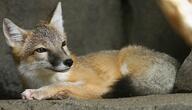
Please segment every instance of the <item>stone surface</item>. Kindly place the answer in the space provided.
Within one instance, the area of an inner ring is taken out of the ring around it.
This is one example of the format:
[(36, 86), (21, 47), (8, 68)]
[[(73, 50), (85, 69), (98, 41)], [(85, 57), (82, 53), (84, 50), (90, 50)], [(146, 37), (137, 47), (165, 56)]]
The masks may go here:
[(171, 95), (164, 95), (148, 96), (138, 97), (119, 99), (115, 99), (95, 100), (76, 100), (72, 99), (60, 100), (50, 100), (36, 101), (16, 100), (1, 100), (0, 103), (0, 110), (191, 110), (192, 106), (192, 94), (173, 94)]
[[(64, 19), (65, 19), (65, 30), (68, 36), (69, 42), (69, 46), (73, 53), (80, 55), (91, 52), (100, 50), (113, 49), (119, 49), (124, 46), (130, 44), (140, 44), (156, 50), (165, 52), (177, 58), (181, 63), (188, 54), (189, 49), (179, 37), (171, 28), (164, 18), (157, 5), (155, 0), (144, 0), (146, 1), (138, 0), (83, 0), (60, 0), (62, 3)], [(2, 31), (2, 19), (5, 17), (9, 18), (13, 21), (20, 26), (24, 28), (30, 29), (41, 20), (45, 20), (47, 17), (55, 7), (58, 1), (59, 0), (1, 0), (0, 3), (0, 58), (0, 99), (11, 98), (18, 98), (20, 93), (22, 89), (13, 60), (9, 49), (5, 42)]]
[(192, 51), (187, 58), (186, 58), (184, 62), (181, 66), (176, 76), (175, 91), (182, 92), (192, 92)]

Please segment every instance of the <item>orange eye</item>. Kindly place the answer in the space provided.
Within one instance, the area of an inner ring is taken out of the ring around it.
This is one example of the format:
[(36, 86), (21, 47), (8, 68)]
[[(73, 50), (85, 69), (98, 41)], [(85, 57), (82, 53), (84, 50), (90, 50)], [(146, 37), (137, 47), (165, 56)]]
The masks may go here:
[(35, 51), (39, 53), (47, 52), (47, 49), (43, 48), (37, 48)]

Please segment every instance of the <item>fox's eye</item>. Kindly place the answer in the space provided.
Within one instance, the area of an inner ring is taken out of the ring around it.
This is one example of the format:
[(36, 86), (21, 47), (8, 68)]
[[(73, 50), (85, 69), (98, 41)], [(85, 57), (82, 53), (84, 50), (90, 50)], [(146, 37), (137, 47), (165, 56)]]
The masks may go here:
[(35, 51), (39, 53), (47, 52), (47, 49), (43, 48), (37, 48)]
[(66, 41), (63, 41), (62, 43), (62, 47), (64, 47), (66, 45)]

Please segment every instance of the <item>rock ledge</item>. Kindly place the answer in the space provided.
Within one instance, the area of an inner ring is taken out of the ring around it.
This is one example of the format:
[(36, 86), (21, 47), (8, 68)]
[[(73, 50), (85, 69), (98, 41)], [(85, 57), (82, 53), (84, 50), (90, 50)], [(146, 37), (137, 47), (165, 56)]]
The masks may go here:
[(130, 98), (116, 99), (112, 99), (92, 100), (77, 100), (73, 99), (59, 100), (50, 100), (36, 101), (16, 100), (1, 100), (0, 103), (0, 110), (191, 110), (192, 108), (192, 94), (170, 94), (168, 95), (156, 95), (137, 97)]

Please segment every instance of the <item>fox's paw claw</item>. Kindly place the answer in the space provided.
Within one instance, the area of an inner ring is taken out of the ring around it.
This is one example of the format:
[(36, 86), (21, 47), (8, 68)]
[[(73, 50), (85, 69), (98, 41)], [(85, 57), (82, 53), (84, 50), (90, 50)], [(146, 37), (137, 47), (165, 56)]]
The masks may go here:
[(44, 92), (37, 89), (27, 89), (21, 94), (22, 98), (22, 99), (31, 100), (39, 100), (46, 99), (49, 97), (45, 97), (47, 96), (43, 93)]

